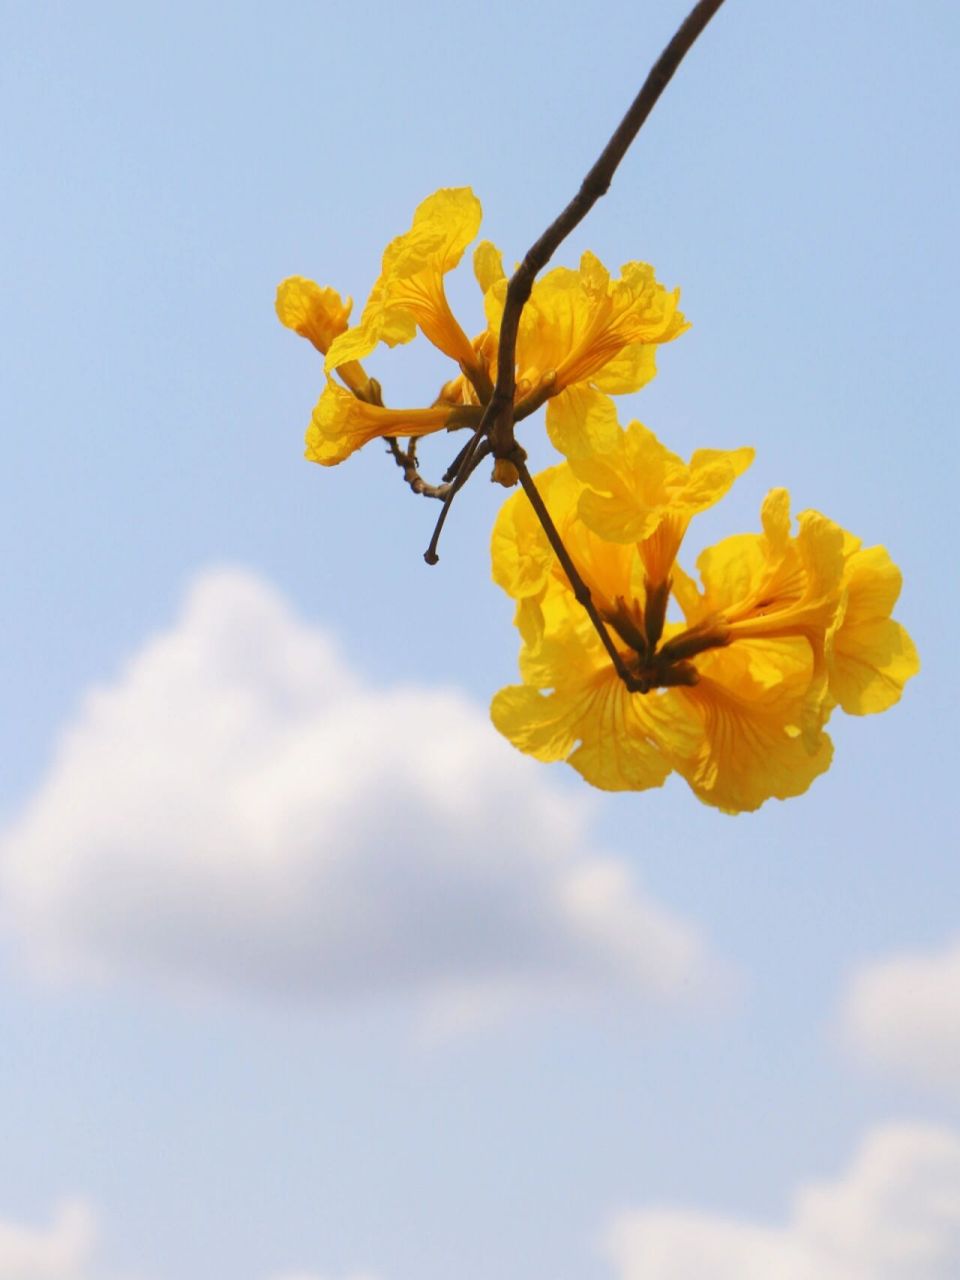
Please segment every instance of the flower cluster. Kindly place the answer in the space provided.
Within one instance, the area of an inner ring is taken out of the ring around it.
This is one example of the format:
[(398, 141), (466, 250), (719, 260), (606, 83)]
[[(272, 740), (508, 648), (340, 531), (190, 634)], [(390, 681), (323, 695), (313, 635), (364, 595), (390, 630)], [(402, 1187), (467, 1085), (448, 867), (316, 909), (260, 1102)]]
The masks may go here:
[[(685, 463), (637, 421), (621, 427), (612, 396), (637, 391), (655, 375), (655, 348), (685, 331), (676, 291), (665, 290), (647, 264), (628, 262), (616, 279), (588, 252), (577, 270), (555, 268), (536, 283), (521, 317), (516, 350), (515, 418), (521, 419), (545, 403), (547, 435), (566, 460), (534, 478), (554, 531), (547, 530), (525, 491), (509, 497), (494, 524), (493, 578), (516, 602), (522, 683), (502, 689), (492, 701), (493, 723), (517, 748), (544, 761), (568, 761), (592, 785), (613, 791), (658, 787), (673, 770), (681, 775), (701, 800), (730, 813), (756, 809), (768, 799), (799, 795), (829, 766), (833, 749), (825, 727), (835, 707), (859, 716), (888, 709), (920, 665), (910, 637), (890, 615), (900, 590), (900, 574), (882, 547), (869, 548), (820, 513), (803, 512), (794, 531), (786, 490), (773, 490), (762, 504), (760, 533), (733, 536), (700, 554), (698, 584), (678, 566), (677, 556), (691, 519), (720, 500), (753, 460), (753, 449), (699, 450)], [(480, 205), (469, 188), (441, 190), (418, 206), (411, 229), (390, 244), (359, 324), (349, 328), (350, 300), (296, 276), (278, 288), (277, 315), (324, 353), (327, 382), (307, 430), (307, 457), (326, 466), (340, 462), (367, 441), (476, 425), (492, 392), (507, 281), (498, 249), (484, 241), (474, 252), (474, 272), (483, 295), (486, 329), (470, 340), (449, 309), (443, 283), (479, 230)], [(379, 344), (410, 342), (418, 329), (459, 367), (429, 408), (385, 409), (379, 386), (360, 363)], [(568, 576), (557, 554), (557, 537), (575, 569)]]
[[(358, 325), (349, 328), (352, 301), (299, 276), (286, 279), (277, 290), (276, 311), (282, 323), (310, 340), (325, 357), (326, 387), (313, 412), (306, 436), (306, 458), (324, 465), (335, 465), (377, 437), (418, 437), (441, 430), (477, 424), (496, 377), (497, 344), (507, 285), (500, 252), (489, 241), (480, 242), (473, 255), (474, 275), (482, 292), (487, 328), (471, 341), (452, 313), (444, 290), (444, 277), (457, 266), (480, 227), (481, 205), (469, 187), (440, 190), (418, 205), (410, 230), (393, 240), (384, 253), (381, 274), (372, 289)], [(677, 308), (678, 294), (662, 288), (648, 265), (631, 261), (614, 280), (593, 254), (583, 254), (579, 270), (553, 269), (537, 282), (524, 311), (517, 346), (517, 419), (548, 401), (548, 430), (556, 411), (569, 413), (571, 401), (578, 391), (593, 388), (614, 394), (636, 391), (655, 375), (654, 346), (674, 339), (687, 325)], [(366, 374), (361, 363), (381, 342), (391, 347), (411, 341), (418, 331), (460, 367), (429, 408), (385, 409), (378, 384)]]
[[(787, 492), (781, 489), (769, 493), (761, 510), (762, 533), (733, 536), (703, 552), (697, 562), (700, 586), (680, 569), (674, 559), (690, 518), (719, 500), (751, 459), (751, 451), (697, 451), (687, 465), (634, 421), (608, 453), (573, 457), (537, 477), (538, 487), (630, 675), (622, 681), (574, 594), (523, 492), (507, 500), (493, 530), (494, 579), (516, 600), (523, 684), (502, 689), (493, 700), (493, 722), (518, 748), (544, 761), (568, 760), (590, 783), (611, 791), (659, 786), (673, 769), (683, 776), (700, 799), (729, 813), (755, 809), (768, 799), (800, 795), (831, 763), (832, 745), (824, 727), (835, 706), (854, 715), (883, 711), (895, 702), (919, 663), (910, 637), (889, 615), (900, 591), (900, 576), (883, 547), (862, 548), (858, 540), (817, 512), (803, 512), (793, 533)], [(669, 598), (676, 600), (684, 621), (666, 620)]]

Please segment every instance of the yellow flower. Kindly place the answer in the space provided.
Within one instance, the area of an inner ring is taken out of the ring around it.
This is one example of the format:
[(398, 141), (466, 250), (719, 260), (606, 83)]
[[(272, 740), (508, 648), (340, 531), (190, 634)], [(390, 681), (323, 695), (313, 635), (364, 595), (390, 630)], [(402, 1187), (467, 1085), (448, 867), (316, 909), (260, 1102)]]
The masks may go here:
[[(677, 663), (672, 672), (649, 673), (652, 681), (662, 676), (662, 686), (649, 697), (631, 693), (620, 679), (587, 616), (578, 603), (524, 493), (515, 493), (502, 507), (492, 533), (494, 579), (518, 601), (516, 621), (523, 640), (520, 663), (524, 684), (503, 689), (494, 698), (491, 713), (496, 727), (520, 749), (543, 760), (566, 760), (594, 785), (609, 790), (642, 789), (660, 785), (679, 760), (693, 755), (699, 743), (699, 718), (670, 685), (672, 678), (687, 679), (690, 665)], [(653, 651), (645, 636), (645, 595), (643, 564), (635, 547), (604, 542), (578, 519), (577, 507), (584, 488), (564, 463), (537, 475), (536, 484), (597, 608), (610, 627), (627, 667), (640, 679)]]
[(882, 547), (861, 552), (858, 541), (815, 511), (801, 514), (796, 538), (790, 534), (789, 498), (784, 490), (772, 491), (762, 509), (763, 534), (734, 537), (703, 553), (697, 563), (705, 589), (700, 594), (689, 579), (678, 572), (675, 589), (688, 623), (687, 637), (666, 642), (663, 650), (685, 653), (697, 635), (707, 632), (724, 639), (724, 647), (706, 649), (696, 662), (700, 681), (682, 694), (701, 710), (707, 731), (699, 760), (678, 767), (701, 797), (729, 811), (755, 808), (769, 796), (784, 797), (801, 793), (830, 763), (832, 748), (822, 728), (835, 704), (856, 715), (886, 709), (899, 699), (905, 682), (920, 666), (908, 633), (888, 616), (900, 591), (900, 575)]
[[(325, 356), (325, 369), (339, 378), (369, 409), (348, 409), (333, 392), (325, 392), (315, 411), (307, 442), (307, 458), (328, 463), (340, 461), (367, 439), (390, 433), (420, 434), (477, 420), (459, 411), (483, 407), (492, 392), (507, 281), (498, 249), (485, 241), (474, 254), (474, 272), (484, 294), (487, 327), (471, 341), (453, 314), (446, 296), (444, 279), (460, 262), (481, 221), (481, 205), (469, 187), (439, 189), (417, 206), (410, 229), (393, 240), (384, 252), (381, 270), (357, 325), (348, 328), (351, 301), (298, 276), (284, 280), (277, 292), (277, 314), (283, 323), (309, 339)], [(615, 281), (593, 254), (585, 253), (577, 270), (557, 268), (536, 282), (521, 321), (517, 350), (519, 415), (524, 418), (549, 399), (548, 430), (574, 436), (577, 424), (583, 396), (637, 391), (655, 373), (654, 347), (677, 336), (688, 326), (677, 308), (678, 292), (664, 290), (647, 264), (627, 263)], [(418, 330), (458, 365), (458, 373), (443, 385), (430, 410), (403, 411), (402, 420), (381, 410), (379, 385), (368, 377), (359, 361), (381, 343), (391, 346), (412, 341)], [(516, 469), (498, 459), (494, 476), (504, 484), (516, 483)], [(459, 412), (455, 419), (431, 411), (443, 408)]]
[(678, 690), (676, 695), (699, 713), (702, 727), (697, 753), (675, 765), (700, 799), (729, 813), (755, 810), (769, 798), (784, 799), (801, 794), (830, 766), (833, 750), (831, 739), (820, 728), (812, 735), (804, 731), (815, 659), (808, 643), (801, 637), (784, 637), (761, 642), (750, 640), (704, 651), (696, 657), (697, 684)]
[[(610, 395), (636, 392), (656, 374), (655, 346), (671, 341), (689, 327), (678, 307), (679, 290), (668, 291), (657, 282), (651, 266), (636, 262), (625, 263), (616, 281), (593, 253), (582, 255), (579, 269), (556, 268), (534, 283), (529, 301), (521, 314), (516, 349), (516, 399), (537, 404), (547, 400), (546, 427), (553, 444), (569, 457), (595, 455), (615, 446), (620, 433)], [(508, 288), (498, 249), (484, 241), (475, 252), (474, 272), (484, 293), (489, 335), (494, 338), (484, 349), (488, 367), (496, 370), (496, 345)]]
[(410, 410), (403, 409), (395, 410), (361, 400), (328, 378), (327, 387), (314, 410), (306, 435), (306, 459), (328, 466), (337, 464), (374, 438), (388, 436), (420, 437), (461, 421), (467, 426), (469, 410), (456, 411), (444, 406)]
[(439, 190), (418, 205), (410, 230), (392, 241), (384, 253), (381, 273), (371, 292), (359, 325), (338, 337), (329, 350), (326, 365), (328, 371), (348, 360), (357, 360), (369, 354), (381, 341), (392, 347), (413, 340), (418, 326), (432, 343), (457, 362), (471, 367), (475, 359), (473, 346), (451, 312), (444, 289), (443, 277), (459, 263), (465, 248), (476, 235), (481, 221), (481, 204), (469, 187)]
[(693, 635), (705, 630), (725, 636), (726, 642), (804, 637), (813, 659), (805, 707), (797, 720), (808, 746), (813, 745), (832, 706), (839, 702), (845, 709), (882, 710), (897, 700), (906, 678), (917, 670), (915, 651), (905, 631), (888, 617), (899, 591), (899, 575), (881, 548), (870, 553), (858, 552), (859, 542), (818, 512), (802, 512), (796, 537), (792, 536), (788, 493), (782, 489), (770, 491), (760, 512), (764, 533), (729, 538), (704, 552), (698, 561), (703, 593), (679, 570), (675, 576), (675, 591)]
[(542, 682), (537, 688), (527, 684), (506, 687), (496, 694), (490, 709), (494, 725), (520, 750), (546, 762), (566, 760), (591, 784), (606, 790), (640, 790), (661, 785), (679, 759), (693, 751), (698, 741), (699, 721), (678, 698), (677, 690), (668, 690), (647, 697), (630, 693), (614, 671), (602, 647), (572, 625), (541, 647), (538, 665)]
[(336, 337), (347, 330), (353, 299), (342, 300), (335, 289), (319, 286), (314, 282), (299, 276), (286, 278), (278, 287), (275, 305), (277, 315), (282, 324), (311, 341), (318, 351), (325, 354)]
[[(328, 286), (322, 287), (307, 278), (295, 276), (286, 279), (278, 286), (275, 305), (277, 316), (283, 324), (309, 340), (320, 353), (325, 355), (336, 338), (346, 330), (352, 306), (352, 299), (342, 300), (337, 291)], [(355, 361), (348, 361), (337, 368), (337, 373), (355, 394), (365, 397), (370, 393), (370, 382), (361, 365)]]
[[(520, 322), (517, 345), (517, 383), (521, 395), (540, 386), (546, 377), (551, 379), (552, 395), (560, 395), (569, 387), (583, 384), (614, 395), (637, 391), (656, 374), (654, 346), (673, 340), (689, 326), (678, 309), (679, 290), (668, 291), (656, 281), (652, 266), (637, 262), (626, 263), (615, 281), (596, 256), (588, 252), (582, 255), (579, 269), (555, 268), (535, 283)], [(475, 273), (484, 293), (489, 329), (498, 334), (508, 286), (497, 250), (486, 241), (475, 251)]]
[(617, 424), (615, 410), (609, 398), (589, 389), (578, 389), (556, 404), (551, 433), (555, 445), (568, 455), (571, 469), (585, 487), (578, 510), (585, 524), (606, 541), (637, 544), (651, 583), (666, 584), (690, 519), (719, 501), (754, 459), (754, 449), (746, 447), (728, 451), (697, 449), (687, 464), (664, 447), (650, 430), (635, 421), (622, 431)]
[[(544, 501), (630, 676), (635, 693), (621, 680), (571, 588), (524, 494), (513, 495), (503, 506), (493, 532), (493, 577), (517, 602), (522, 685), (503, 690), (493, 699), (493, 722), (518, 748), (543, 759), (566, 759), (595, 785), (613, 790), (658, 785), (673, 767), (703, 801), (731, 813), (756, 809), (768, 799), (799, 795), (830, 765), (833, 747), (823, 728), (835, 704), (860, 714), (890, 706), (919, 665), (909, 636), (888, 617), (899, 590), (899, 575), (882, 548), (861, 551), (858, 542), (817, 512), (804, 512), (793, 535), (787, 492), (775, 489), (762, 504), (763, 533), (729, 538), (699, 556), (702, 590), (667, 558), (660, 559), (685, 615), (685, 623), (665, 622), (666, 598), (650, 575), (652, 543), (661, 527), (686, 526), (691, 514), (679, 497), (680, 517), (665, 510), (651, 535), (648, 520), (656, 521), (655, 486), (673, 475), (679, 495), (706, 494), (730, 485), (715, 468), (724, 456), (735, 472), (743, 458), (706, 452), (703, 468), (687, 468), (642, 428), (634, 435), (635, 459), (646, 456), (649, 483), (632, 520), (615, 525), (620, 536), (629, 527), (634, 541), (610, 541), (583, 518), (596, 492), (586, 487), (572, 462), (553, 468), (536, 479)], [(629, 498), (608, 486), (611, 519), (624, 516)], [(698, 489), (699, 472), (714, 478)], [(599, 465), (610, 468), (610, 450)]]

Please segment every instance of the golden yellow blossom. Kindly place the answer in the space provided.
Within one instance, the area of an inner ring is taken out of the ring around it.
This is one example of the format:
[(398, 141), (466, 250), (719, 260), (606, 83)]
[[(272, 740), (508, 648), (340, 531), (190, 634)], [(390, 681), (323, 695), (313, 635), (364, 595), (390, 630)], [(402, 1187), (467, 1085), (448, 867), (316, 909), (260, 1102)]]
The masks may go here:
[(567, 760), (590, 784), (606, 790), (640, 790), (661, 785), (680, 759), (694, 751), (699, 739), (700, 721), (671, 688), (646, 697), (629, 691), (614, 671), (601, 645), (571, 624), (565, 631), (545, 641), (540, 650), (538, 666), (544, 683), (537, 688), (527, 684), (505, 687), (495, 695), (490, 709), (494, 725), (519, 749), (545, 762)]
[(346, 361), (366, 357), (380, 342), (392, 346), (413, 340), (418, 326), (433, 344), (458, 363), (472, 365), (475, 350), (450, 310), (442, 280), (459, 263), (465, 248), (476, 235), (481, 221), (481, 204), (469, 187), (438, 190), (417, 207), (410, 230), (393, 240), (384, 253), (381, 273), (370, 294), (359, 325), (338, 337), (328, 353), (326, 366), (329, 371)]
[[(295, 276), (286, 279), (278, 286), (275, 305), (277, 316), (283, 324), (309, 340), (320, 353), (325, 355), (336, 338), (347, 330), (352, 304), (352, 299), (342, 300), (337, 291), (328, 286), (322, 287), (307, 278)], [(337, 367), (337, 372), (348, 386), (357, 394), (365, 397), (369, 392), (369, 379), (357, 361), (348, 361)]]
[[(517, 382), (522, 394), (537, 388), (546, 376), (552, 379), (553, 395), (580, 384), (613, 394), (627, 394), (641, 387), (655, 375), (655, 346), (672, 340), (689, 327), (678, 307), (679, 290), (668, 291), (656, 281), (652, 266), (637, 262), (626, 263), (615, 281), (600, 261), (590, 252), (583, 253), (579, 269), (555, 268), (535, 283), (520, 322), (517, 345)], [(485, 295), (485, 305), (490, 331), (498, 334), (508, 286), (497, 250), (486, 241), (475, 251), (475, 273)]]
[[(379, 387), (370, 380), (359, 361), (381, 343), (391, 346), (411, 341), (419, 330), (458, 366), (458, 372), (442, 386), (431, 408), (480, 408), (492, 392), (507, 282), (499, 251), (487, 241), (477, 247), (473, 267), (483, 293), (487, 327), (471, 340), (452, 313), (445, 293), (445, 276), (458, 265), (480, 226), (481, 205), (469, 187), (440, 189), (417, 206), (410, 229), (390, 242), (358, 325), (348, 327), (351, 301), (302, 277), (291, 277), (278, 288), (277, 313), (283, 323), (309, 339), (326, 357), (324, 366), (373, 409), (379, 407)], [(665, 290), (647, 264), (628, 262), (615, 280), (593, 254), (585, 253), (578, 269), (556, 268), (536, 283), (521, 319), (517, 350), (517, 399), (524, 417), (548, 399), (548, 431), (570, 437), (585, 397), (635, 391), (655, 374), (654, 346), (672, 340), (688, 326), (677, 306), (679, 292)], [(398, 419), (365, 410), (351, 410), (348, 429), (345, 406), (328, 391), (316, 409), (308, 437), (307, 458), (332, 463), (343, 459), (368, 438), (403, 430)], [(457, 421), (418, 408), (404, 414), (421, 435)], [(498, 459), (494, 475), (503, 483), (516, 482), (515, 468)]]
[[(681, 291), (664, 289), (646, 262), (625, 262), (616, 281), (594, 253), (582, 254), (579, 269), (556, 268), (535, 283), (520, 321), (517, 337), (517, 399), (522, 399), (548, 386), (547, 433), (563, 454), (598, 446), (598, 439), (581, 440), (581, 426), (586, 427), (581, 398), (573, 396), (573, 390), (622, 396), (645, 386), (657, 371), (654, 348), (677, 337), (689, 327), (677, 306)], [(498, 335), (507, 295), (507, 281), (498, 249), (486, 241), (475, 248), (474, 273), (483, 293), (489, 334)], [(489, 366), (495, 370), (495, 351), (488, 351)], [(614, 410), (607, 401), (607, 415)]]
[(325, 355), (334, 339), (347, 330), (353, 299), (342, 300), (337, 291), (330, 287), (322, 287), (310, 280), (297, 275), (286, 279), (278, 286), (275, 305), (277, 316), (284, 325), (311, 341), (318, 351)]
[(586, 487), (580, 502), (580, 516), (591, 529), (607, 541), (637, 543), (651, 582), (666, 583), (677, 553), (691, 519), (720, 500), (753, 460), (755, 450), (746, 447), (727, 451), (701, 449), (694, 452), (688, 464), (664, 447), (649, 429), (634, 421), (623, 431), (596, 424), (610, 422), (610, 401), (594, 392), (587, 392), (571, 403), (575, 417), (564, 412), (554, 417), (554, 442), (568, 454), (572, 471)]
[[(651, 543), (662, 526), (688, 522), (698, 502), (675, 516), (668, 502), (651, 535), (647, 521), (656, 519), (655, 486), (674, 476), (677, 495), (706, 497), (732, 482), (715, 467), (742, 468), (743, 457), (701, 451), (702, 466), (687, 468), (643, 429), (631, 429), (635, 462), (644, 457), (655, 487), (644, 489), (633, 520), (624, 519), (630, 497), (606, 485), (619, 539), (611, 542), (583, 518), (596, 492), (585, 485), (572, 462), (538, 476), (538, 486), (573, 562), (588, 588), (636, 691), (622, 681), (574, 594), (524, 494), (516, 494), (505, 503), (492, 534), (494, 579), (516, 600), (523, 684), (503, 690), (493, 699), (493, 722), (519, 748), (544, 759), (566, 759), (595, 785), (613, 790), (657, 785), (671, 768), (680, 773), (702, 800), (729, 813), (755, 809), (768, 799), (799, 795), (830, 765), (833, 747), (823, 728), (835, 704), (859, 713), (889, 707), (918, 666), (915, 651), (904, 630), (888, 617), (899, 590), (899, 575), (882, 548), (860, 551), (858, 542), (817, 512), (804, 512), (793, 535), (787, 493), (775, 489), (762, 505), (763, 533), (729, 538), (699, 556), (700, 588), (665, 556), (656, 560), (668, 578), (651, 580)], [(671, 579), (686, 622), (665, 622), (666, 603), (655, 583)], [(610, 450), (590, 463), (610, 469)]]
[(393, 410), (361, 400), (328, 378), (327, 387), (314, 410), (306, 436), (306, 458), (324, 465), (335, 465), (374, 438), (386, 436), (418, 437), (441, 429), (449, 424), (453, 416), (449, 408), (443, 407), (408, 410)]
[(729, 813), (754, 810), (770, 798), (784, 799), (801, 794), (832, 763), (833, 745), (820, 726), (814, 734), (805, 731), (810, 690), (814, 678), (814, 655), (803, 637), (785, 637), (762, 641), (750, 640), (706, 650), (695, 659), (698, 683), (678, 690), (676, 695), (697, 711), (702, 724), (698, 751), (675, 765), (701, 800)]

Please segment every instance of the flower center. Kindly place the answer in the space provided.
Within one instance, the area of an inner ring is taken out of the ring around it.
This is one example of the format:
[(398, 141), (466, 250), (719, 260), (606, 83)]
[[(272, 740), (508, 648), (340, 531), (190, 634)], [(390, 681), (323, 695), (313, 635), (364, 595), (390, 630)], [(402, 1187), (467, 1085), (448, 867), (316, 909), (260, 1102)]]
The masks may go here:
[(691, 659), (710, 649), (725, 646), (732, 638), (729, 629), (718, 621), (702, 623), (688, 629), (660, 644), (671, 583), (669, 579), (661, 584), (646, 583), (646, 599), (644, 605), (635, 599), (628, 601), (622, 596), (616, 598), (614, 608), (602, 611), (603, 618), (629, 650), (625, 662), (637, 692), (646, 693), (654, 689), (681, 686), (693, 686), (698, 682), (699, 674)]

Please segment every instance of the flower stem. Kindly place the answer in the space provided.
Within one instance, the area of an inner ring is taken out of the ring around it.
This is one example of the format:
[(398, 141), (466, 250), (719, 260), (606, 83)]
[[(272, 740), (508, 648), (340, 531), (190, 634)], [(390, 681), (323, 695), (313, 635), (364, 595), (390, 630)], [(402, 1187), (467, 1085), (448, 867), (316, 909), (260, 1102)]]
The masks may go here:
[(523, 458), (515, 455), (509, 460), (516, 466), (520, 481), (554, 552), (569, 581), (576, 600), (586, 611), (620, 678), (631, 691), (639, 691), (640, 684), (629, 671), (593, 601), (589, 588), (579, 573), (569, 554), (529, 471)]

